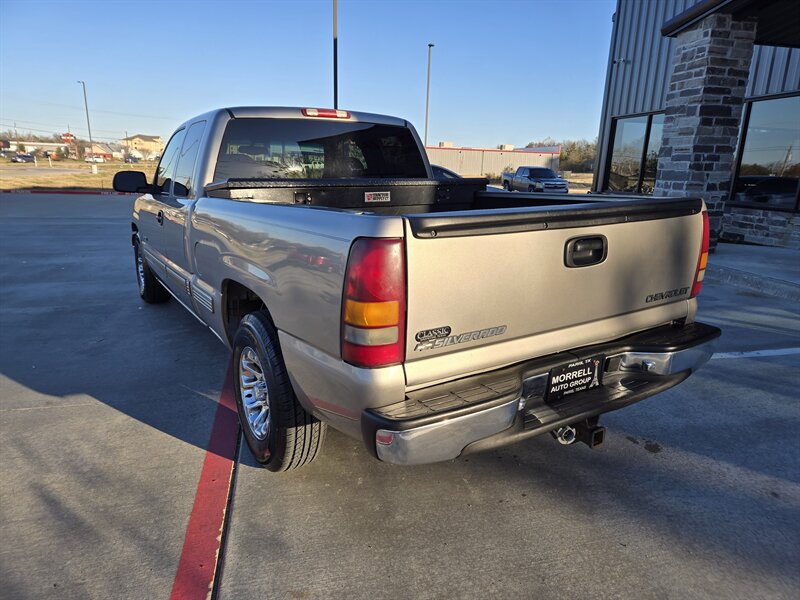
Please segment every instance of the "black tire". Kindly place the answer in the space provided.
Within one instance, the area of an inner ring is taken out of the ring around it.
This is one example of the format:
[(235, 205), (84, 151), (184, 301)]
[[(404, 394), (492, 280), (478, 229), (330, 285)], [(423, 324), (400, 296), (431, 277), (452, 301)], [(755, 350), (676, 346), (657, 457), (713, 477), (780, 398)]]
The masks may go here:
[(133, 245), (134, 249), (134, 254), (136, 274), (140, 297), (146, 302), (153, 304), (163, 303), (169, 300), (170, 295), (167, 291), (157, 279), (144, 258), (141, 252), (138, 238), (135, 238)]
[(535, 190), (533, 186), (528, 186), (528, 192), (530, 193), (535, 192)]
[(503, 189), (507, 191), (511, 191), (510, 186), (508, 181), (504, 181), (503, 184)]
[[(319, 453), (323, 442), (326, 425), (304, 410), (295, 396), (281, 353), (275, 328), (265, 313), (257, 312), (246, 315), (242, 320), (233, 340), (233, 356), (235, 396), (239, 418), (247, 445), (257, 462), (269, 470), (276, 472), (296, 469), (313, 461)], [(243, 402), (242, 385), (243, 376), (242, 355), (247, 348), (254, 351), (262, 369), (268, 392), (269, 421), (263, 438), (259, 439), (248, 421), (247, 412)]]

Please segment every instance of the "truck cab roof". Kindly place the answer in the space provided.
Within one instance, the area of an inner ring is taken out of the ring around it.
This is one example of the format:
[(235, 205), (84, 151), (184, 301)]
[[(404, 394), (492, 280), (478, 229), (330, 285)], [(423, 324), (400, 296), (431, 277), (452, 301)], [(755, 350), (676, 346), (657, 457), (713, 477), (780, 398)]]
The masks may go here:
[(409, 125), (405, 119), (384, 115), (340, 109), (337, 112), (346, 114), (346, 117), (330, 117), (322, 115), (314, 116), (308, 115), (303, 111), (332, 111), (332, 109), (327, 109), (307, 107), (297, 107), (239, 106), (237, 107), (226, 107), (213, 110), (194, 117), (186, 121), (183, 125), (187, 125), (200, 120), (212, 121), (216, 118), (223, 115), (232, 118), (269, 118), (292, 119), (319, 119), (340, 120), (354, 122), (365, 122), (404, 127)]

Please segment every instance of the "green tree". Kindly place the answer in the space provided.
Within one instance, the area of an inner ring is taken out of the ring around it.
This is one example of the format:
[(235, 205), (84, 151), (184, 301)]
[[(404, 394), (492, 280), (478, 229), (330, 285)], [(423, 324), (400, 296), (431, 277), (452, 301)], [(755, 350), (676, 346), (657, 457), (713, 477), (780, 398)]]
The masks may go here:
[(596, 158), (597, 144), (597, 139), (590, 141), (584, 139), (578, 140), (566, 140), (559, 142), (550, 137), (548, 137), (541, 141), (528, 143), (526, 147), (546, 146), (561, 145), (560, 164), (560, 168), (565, 171), (582, 172), (592, 172)]

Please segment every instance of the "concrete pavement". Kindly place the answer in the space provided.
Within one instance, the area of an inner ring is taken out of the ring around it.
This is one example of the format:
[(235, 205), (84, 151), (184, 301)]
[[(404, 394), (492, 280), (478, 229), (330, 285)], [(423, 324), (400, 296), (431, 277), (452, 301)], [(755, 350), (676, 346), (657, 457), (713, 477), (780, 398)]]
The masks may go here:
[(228, 355), (224, 347), (176, 303), (144, 307), (136, 291), (130, 242), (130, 198), (115, 196), (4, 195), (0, 196), (0, 473), (2, 479), (0, 569), (0, 596), (7, 598), (164, 598), (170, 593), (220, 388), (225, 377)]
[[(800, 451), (798, 446), (800, 359), (800, 310), (799, 303), (710, 279), (703, 288), (699, 318), (723, 327), (719, 356), (681, 386), (601, 419), (609, 429), (606, 443), (594, 451), (582, 446), (562, 447), (547, 437), (437, 465), (405, 468), (377, 463), (357, 442), (332, 431), (317, 462), (294, 473), (274, 475), (256, 467), (243, 448), (225, 538), (224, 565), (214, 589), (219, 598), (511, 597), (796, 598), (800, 590)], [(137, 298), (129, 239), (130, 198), (115, 196), (0, 195), (0, 321), (0, 532), (0, 598), (164, 598), (172, 589), (228, 360), (226, 348), (176, 303), (148, 307)], [(777, 349), (786, 354), (746, 354)]]
[(800, 251), (791, 249), (772, 247), (766, 247), (720, 242), (715, 253), (710, 256), (707, 274), (711, 281), (728, 284), (800, 302)]

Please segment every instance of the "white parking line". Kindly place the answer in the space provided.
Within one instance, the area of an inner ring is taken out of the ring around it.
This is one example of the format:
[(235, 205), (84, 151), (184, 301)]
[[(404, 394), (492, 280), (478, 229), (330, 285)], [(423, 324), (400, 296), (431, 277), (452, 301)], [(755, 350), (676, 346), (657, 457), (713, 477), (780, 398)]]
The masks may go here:
[(778, 356), (800, 354), (800, 348), (793, 348), (774, 349), (738, 352), (716, 353), (711, 357), (711, 360), (720, 359), (745, 358), (771, 356)]

